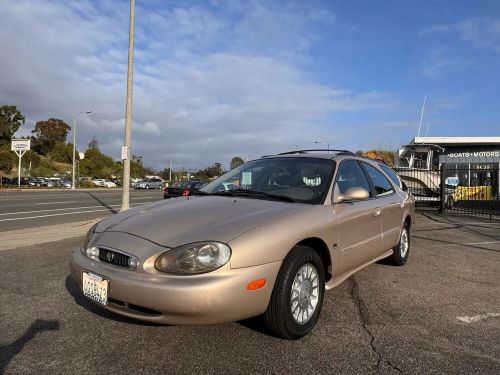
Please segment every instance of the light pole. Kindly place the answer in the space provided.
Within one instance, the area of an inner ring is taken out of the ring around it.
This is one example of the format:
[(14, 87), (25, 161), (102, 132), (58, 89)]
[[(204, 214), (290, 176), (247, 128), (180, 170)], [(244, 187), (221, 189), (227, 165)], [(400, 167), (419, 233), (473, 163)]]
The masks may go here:
[(328, 154), (330, 149), (329, 147), (329, 143), (324, 142), (320, 141), (314, 141), (315, 144), (323, 144), (327, 145), (327, 146)]
[(123, 178), (122, 201), (121, 211), (129, 210), (130, 188), (130, 159), (131, 137), (132, 107), (133, 75), (133, 62), (134, 44), (135, 0), (130, 0), (129, 36), (128, 53), (127, 85), (126, 98), (124, 146), (122, 148), (123, 172)]
[(88, 110), (87, 111), (83, 111), (79, 113), (73, 117), (73, 150), (72, 171), (72, 185), (71, 189), (75, 191), (75, 171), (76, 151), (76, 121), (79, 116), (83, 114), (89, 114), (93, 111)]

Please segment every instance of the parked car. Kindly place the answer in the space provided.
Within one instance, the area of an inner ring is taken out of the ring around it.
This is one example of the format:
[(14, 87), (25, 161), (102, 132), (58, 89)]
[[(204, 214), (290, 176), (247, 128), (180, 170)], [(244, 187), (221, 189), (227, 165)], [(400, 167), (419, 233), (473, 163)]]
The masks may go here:
[[(359, 270), (383, 258), (398, 266), (406, 264), (410, 251), (410, 231), (413, 220), (414, 199), (387, 175), (378, 162), (346, 151), (303, 150), (264, 157), (243, 164), (211, 182), (191, 196), (147, 204), (106, 218), (89, 230), (80, 249), (75, 250), (70, 261), (71, 274), (78, 282), (85, 296), (102, 307), (118, 314), (156, 323), (197, 325), (236, 321), (260, 315), (272, 333), (287, 339), (297, 339), (309, 333), (317, 322), (322, 306), (325, 290), (336, 287)], [(379, 277), (390, 277), (391, 268), (382, 268)], [(226, 190), (225, 183), (236, 184), (238, 189)]]
[(54, 185), (54, 183), (48, 178), (43, 177), (39, 177), (38, 180), (40, 184), (40, 186), (53, 187)]
[(104, 180), (104, 183), (107, 188), (110, 188), (117, 187), (116, 183), (113, 182), (109, 180)]
[(96, 186), (101, 187), (106, 187), (105, 180), (103, 179), (92, 179), (92, 183)]
[(41, 186), (42, 182), (38, 179), (33, 177), (30, 177), (26, 179), (28, 185), (33, 186)]
[(143, 180), (136, 178), (131, 178), (130, 181), (130, 186), (134, 188), (136, 187), (134, 186), (138, 185), (136, 184)]
[(65, 188), (71, 188), (72, 186), (72, 181), (63, 179), (60, 179), (58, 182), (58, 186)]
[[(7, 187), (14, 183), (13, 182), (12, 180), (6, 177), (1, 177), (0, 184), (0, 186), (5, 187)], [(15, 182), (17, 183), (17, 178)]]
[(163, 188), (163, 180), (159, 178), (146, 178), (136, 183), (135, 188), (136, 189), (159, 189)]
[(184, 196), (188, 196), (199, 190), (203, 184), (202, 181), (194, 180), (189, 181), (180, 181), (175, 183), (171, 186), (164, 189), (164, 199), (167, 199), (175, 197)]

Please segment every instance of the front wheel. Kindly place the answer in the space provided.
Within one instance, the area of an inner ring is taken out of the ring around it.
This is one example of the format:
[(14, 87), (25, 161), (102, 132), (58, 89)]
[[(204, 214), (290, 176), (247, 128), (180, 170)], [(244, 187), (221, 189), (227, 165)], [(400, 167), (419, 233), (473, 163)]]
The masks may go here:
[(393, 254), (388, 258), (390, 262), (394, 265), (399, 266), (403, 266), (406, 262), (408, 258), (410, 250), (410, 233), (409, 229), (408, 224), (405, 223), (401, 231), (400, 238), (399, 242), (393, 250)]
[(316, 324), (322, 307), (325, 285), (324, 267), (320, 256), (311, 248), (299, 245), (294, 247), (284, 261), (274, 287), (268, 307), (263, 317), (266, 324), (270, 330), (280, 337), (291, 340), (301, 338), (310, 332)]

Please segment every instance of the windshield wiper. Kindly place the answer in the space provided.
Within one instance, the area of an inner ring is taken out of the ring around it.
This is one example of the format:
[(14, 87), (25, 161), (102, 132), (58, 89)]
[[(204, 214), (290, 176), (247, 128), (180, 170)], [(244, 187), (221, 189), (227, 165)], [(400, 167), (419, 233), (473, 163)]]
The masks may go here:
[(236, 190), (222, 191), (211, 193), (214, 195), (240, 196), (262, 196), (278, 200), (295, 203), (296, 201), (290, 197), (279, 195), (272, 194), (260, 191), (244, 189), (234, 189)]

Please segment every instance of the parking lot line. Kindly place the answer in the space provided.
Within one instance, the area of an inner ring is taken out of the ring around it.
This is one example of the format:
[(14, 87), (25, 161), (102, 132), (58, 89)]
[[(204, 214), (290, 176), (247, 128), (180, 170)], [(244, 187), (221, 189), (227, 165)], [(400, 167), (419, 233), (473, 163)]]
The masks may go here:
[(58, 204), (71, 203), (75, 203), (78, 201), (59, 201), (57, 202), (43, 202), (35, 203), (35, 205), (41, 205)]
[[(73, 212), (58, 213), (54, 214), (42, 215), (26, 217), (18, 218), (14, 218), (0, 219), (0, 222), (10, 221), (14, 221), (32, 219), (48, 217), (59, 216), (78, 214), (104, 211), (108, 211), (112, 207), (121, 207), (121, 205), (110, 205), (108, 209), (101, 206), (94, 206), (97, 207), (102, 207), (101, 209), (93, 210), (89, 210)], [(152, 203), (150, 202), (140, 202), (142, 203), (131, 204), (134, 205), (139, 205), (148, 203)], [(42, 210), (45, 211), (55, 211), (53, 210)]]
[(492, 317), (500, 317), (500, 313), (484, 313), (486, 314), (482, 314), (473, 316), (467, 316), (457, 317), (457, 319), (463, 322), (468, 323), (473, 323)]
[(426, 246), (430, 248), (435, 247), (451, 247), (459, 245), (459, 246), (470, 245), (480, 245), (491, 244), (500, 243), (500, 241), (485, 241), (481, 242), (476, 242), (462, 243), (444, 244), (438, 245), (434, 245)]

